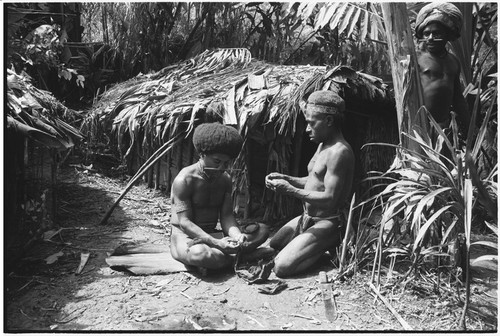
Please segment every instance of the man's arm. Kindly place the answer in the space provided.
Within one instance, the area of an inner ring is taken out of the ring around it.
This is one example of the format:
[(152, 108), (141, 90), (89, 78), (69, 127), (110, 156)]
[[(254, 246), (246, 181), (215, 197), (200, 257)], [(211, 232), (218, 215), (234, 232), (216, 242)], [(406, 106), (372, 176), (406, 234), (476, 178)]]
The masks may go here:
[(297, 188), (303, 189), (305, 186), (307, 180), (307, 176), (305, 177), (295, 177), (279, 173), (271, 173), (266, 176), (266, 182), (271, 181), (277, 179), (282, 179), (288, 182), (293, 186)]
[(287, 183), (282, 180), (275, 185), (278, 192), (293, 196), (303, 201), (315, 206), (324, 207), (328, 206), (339, 207), (344, 200), (339, 198), (341, 198), (345, 183), (351, 183), (345, 178), (350, 175), (349, 170), (353, 170), (354, 164), (354, 158), (352, 152), (346, 149), (339, 153), (329, 152), (326, 164), (326, 172), (324, 178), (324, 191), (315, 191), (300, 189), (293, 186)]

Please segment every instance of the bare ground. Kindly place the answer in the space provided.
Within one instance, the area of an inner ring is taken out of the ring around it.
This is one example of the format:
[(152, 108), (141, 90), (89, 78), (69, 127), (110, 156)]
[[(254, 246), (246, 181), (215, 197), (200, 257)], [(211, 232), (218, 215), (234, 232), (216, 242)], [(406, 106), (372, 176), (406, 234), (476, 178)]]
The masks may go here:
[[(302, 276), (286, 280), (288, 288), (275, 295), (262, 294), (258, 290), (259, 285), (248, 285), (230, 270), (205, 276), (184, 272), (167, 275), (133, 276), (110, 269), (104, 261), (110, 251), (124, 242), (145, 242), (168, 245), (168, 234), (170, 201), (162, 192), (148, 189), (142, 185), (134, 187), (121, 202), (105, 226), (97, 225), (124, 187), (125, 182), (95, 173), (66, 168), (61, 172), (59, 222), (63, 230), (49, 241), (39, 241), (26, 255), (16, 271), (5, 275), (5, 310), (4, 329), (8, 332), (57, 331), (188, 331), (201, 330), (260, 331), (314, 331), (341, 330), (362, 331), (403, 330), (402, 324), (381, 300), (376, 297), (367, 284), (370, 278), (370, 270), (360, 270), (351, 278), (335, 283), (338, 318), (333, 324), (325, 318), (324, 308), (316, 278), (320, 270), (332, 271), (333, 265), (326, 255), (315, 268)], [(464, 289), (456, 290), (454, 286), (437, 294), (432, 291), (433, 285), (431, 277), (416, 281), (404, 290), (391, 291), (390, 287), (381, 287), (380, 291), (399, 315), (414, 331), (442, 331), (457, 330), (464, 299)], [(466, 320), (469, 331), (497, 331), (497, 271), (483, 267), (473, 268), (473, 280), (471, 288), (471, 306)], [(90, 258), (81, 274), (75, 275), (82, 252), (90, 252)], [(55, 263), (47, 264), (46, 258), (58, 252), (63, 252)], [(382, 286), (388, 281), (383, 275)], [(269, 280), (277, 280), (273, 274)]]

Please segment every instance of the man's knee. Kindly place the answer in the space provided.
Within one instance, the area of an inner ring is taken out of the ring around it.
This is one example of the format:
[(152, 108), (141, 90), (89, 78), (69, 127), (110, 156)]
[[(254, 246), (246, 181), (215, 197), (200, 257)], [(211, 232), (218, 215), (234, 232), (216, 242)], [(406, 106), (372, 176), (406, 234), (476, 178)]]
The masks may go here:
[(213, 253), (212, 253), (211, 249), (207, 246), (203, 244), (197, 244), (190, 247), (189, 247), (187, 255), (187, 261), (190, 265), (197, 266), (204, 266), (207, 260), (211, 258)]
[(291, 261), (286, 259), (287, 258), (281, 258), (277, 257), (274, 261), (274, 266), (273, 270), (276, 276), (281, 278), (285, 278), (294, 274), (295, 267)]

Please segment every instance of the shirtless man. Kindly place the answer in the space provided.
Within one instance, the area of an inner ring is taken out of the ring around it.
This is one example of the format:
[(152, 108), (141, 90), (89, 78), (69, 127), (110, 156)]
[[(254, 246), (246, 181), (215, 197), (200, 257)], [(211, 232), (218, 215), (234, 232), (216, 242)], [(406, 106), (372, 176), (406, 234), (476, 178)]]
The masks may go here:
[(448, 52), (446, 45), (448, 41), (452, 41), (459, 37), (462, 24), (462, 15), (458, 8), (452, 4), (435, 2), (424, 6), (419, 12), (416, 20), (415, 35), (418, 39), (417, 58), (420, 70), (420, 75), (424, 98), (424, 104), (435, 120), (439, 123), (442, 128), (448, 128), (451, 120), (450, 113), (451, 108), (455, 113), (463, 136), (467, 136), (470, 119), (466, 102), (463, 96), (460, 81), (460, 64), (457, 58)]
[[(182, 169), (172, 183), (171, 246), (171, 253), (173, 258), (187, 265), (195, 266), (204, 269), (218, 269), (231, 265), (234, 260), (234, 256), (241, 248), (244, 253), (252, 251), (268, 238), (269, 232), (266, 226), (262, 224), (255, 224), (253, 232), (242, 233), (235, 220), (231, 198), (232, 180), (226, 170), (232, 159), (236, 157), (241, 149), (243, 141), (238, 131), (231, 127), (216, 123), (198, 125), (193, 134), (193, 145), (200, 155), (200, 160), (196, 163)], [(223, 238), (218, 239), (212, 235), (219, 221), (224, 234)]]
[(277, 232), (270, 242), (271, 247), (280, 251), (274, 260), (274, 273), (279, 277), (286, 277), (294, 275), (305, 270), (318, 260), (321, 255), (328, 250), (332, 250), (341, 243), (344, 223), (339, 212), (350, 196), (354, 169), (354, 155), (350, 146), (343, 137), (341, 126), (345, 104), (341, 97), (330, 91), (316, 91), (309, 96), (305, 113), (307, 125), (306, 131), (314, 142), (320, 143), (317, 150), (308, 165), (308, 176), (299, 178), (277, 173), (271, 173), (266, 178), (266, 186), (279, 193), (289, 195), (299, 199), (303, 202), (304, 210), (303, 214), (291, 220)]

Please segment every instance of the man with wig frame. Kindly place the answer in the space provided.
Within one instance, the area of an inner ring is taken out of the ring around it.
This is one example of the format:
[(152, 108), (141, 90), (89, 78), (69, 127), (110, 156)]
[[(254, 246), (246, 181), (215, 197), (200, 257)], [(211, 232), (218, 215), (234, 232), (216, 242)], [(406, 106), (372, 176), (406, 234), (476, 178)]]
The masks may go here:
[(274, 273), (279, 277), (286, 278), (302, 272), (308, 269), (327, 251), (334, 251), (341, 243), (346, 222), (340, 211), (347, 203), (350, 198), (354, 171), (354, 155), (351, 147), (344, 138), (341, 128), (345, 106), (344, 100), (332, 91), (324, 90), (313, 92), (308, 98), (305, 115), (307, 126), (306, 130), (312, 141), (319, 143), (317, 150), (308, 165), (308, 177), (294, 177), (279, 173), (271, 173), (266, 178), (266, 186), (278, 193), (292, 196), (302, 201), (304, 209), (302, 215), (292, 219), (279, 230), (270, 241), (270, 246), (279, 251), (274, 260)]

